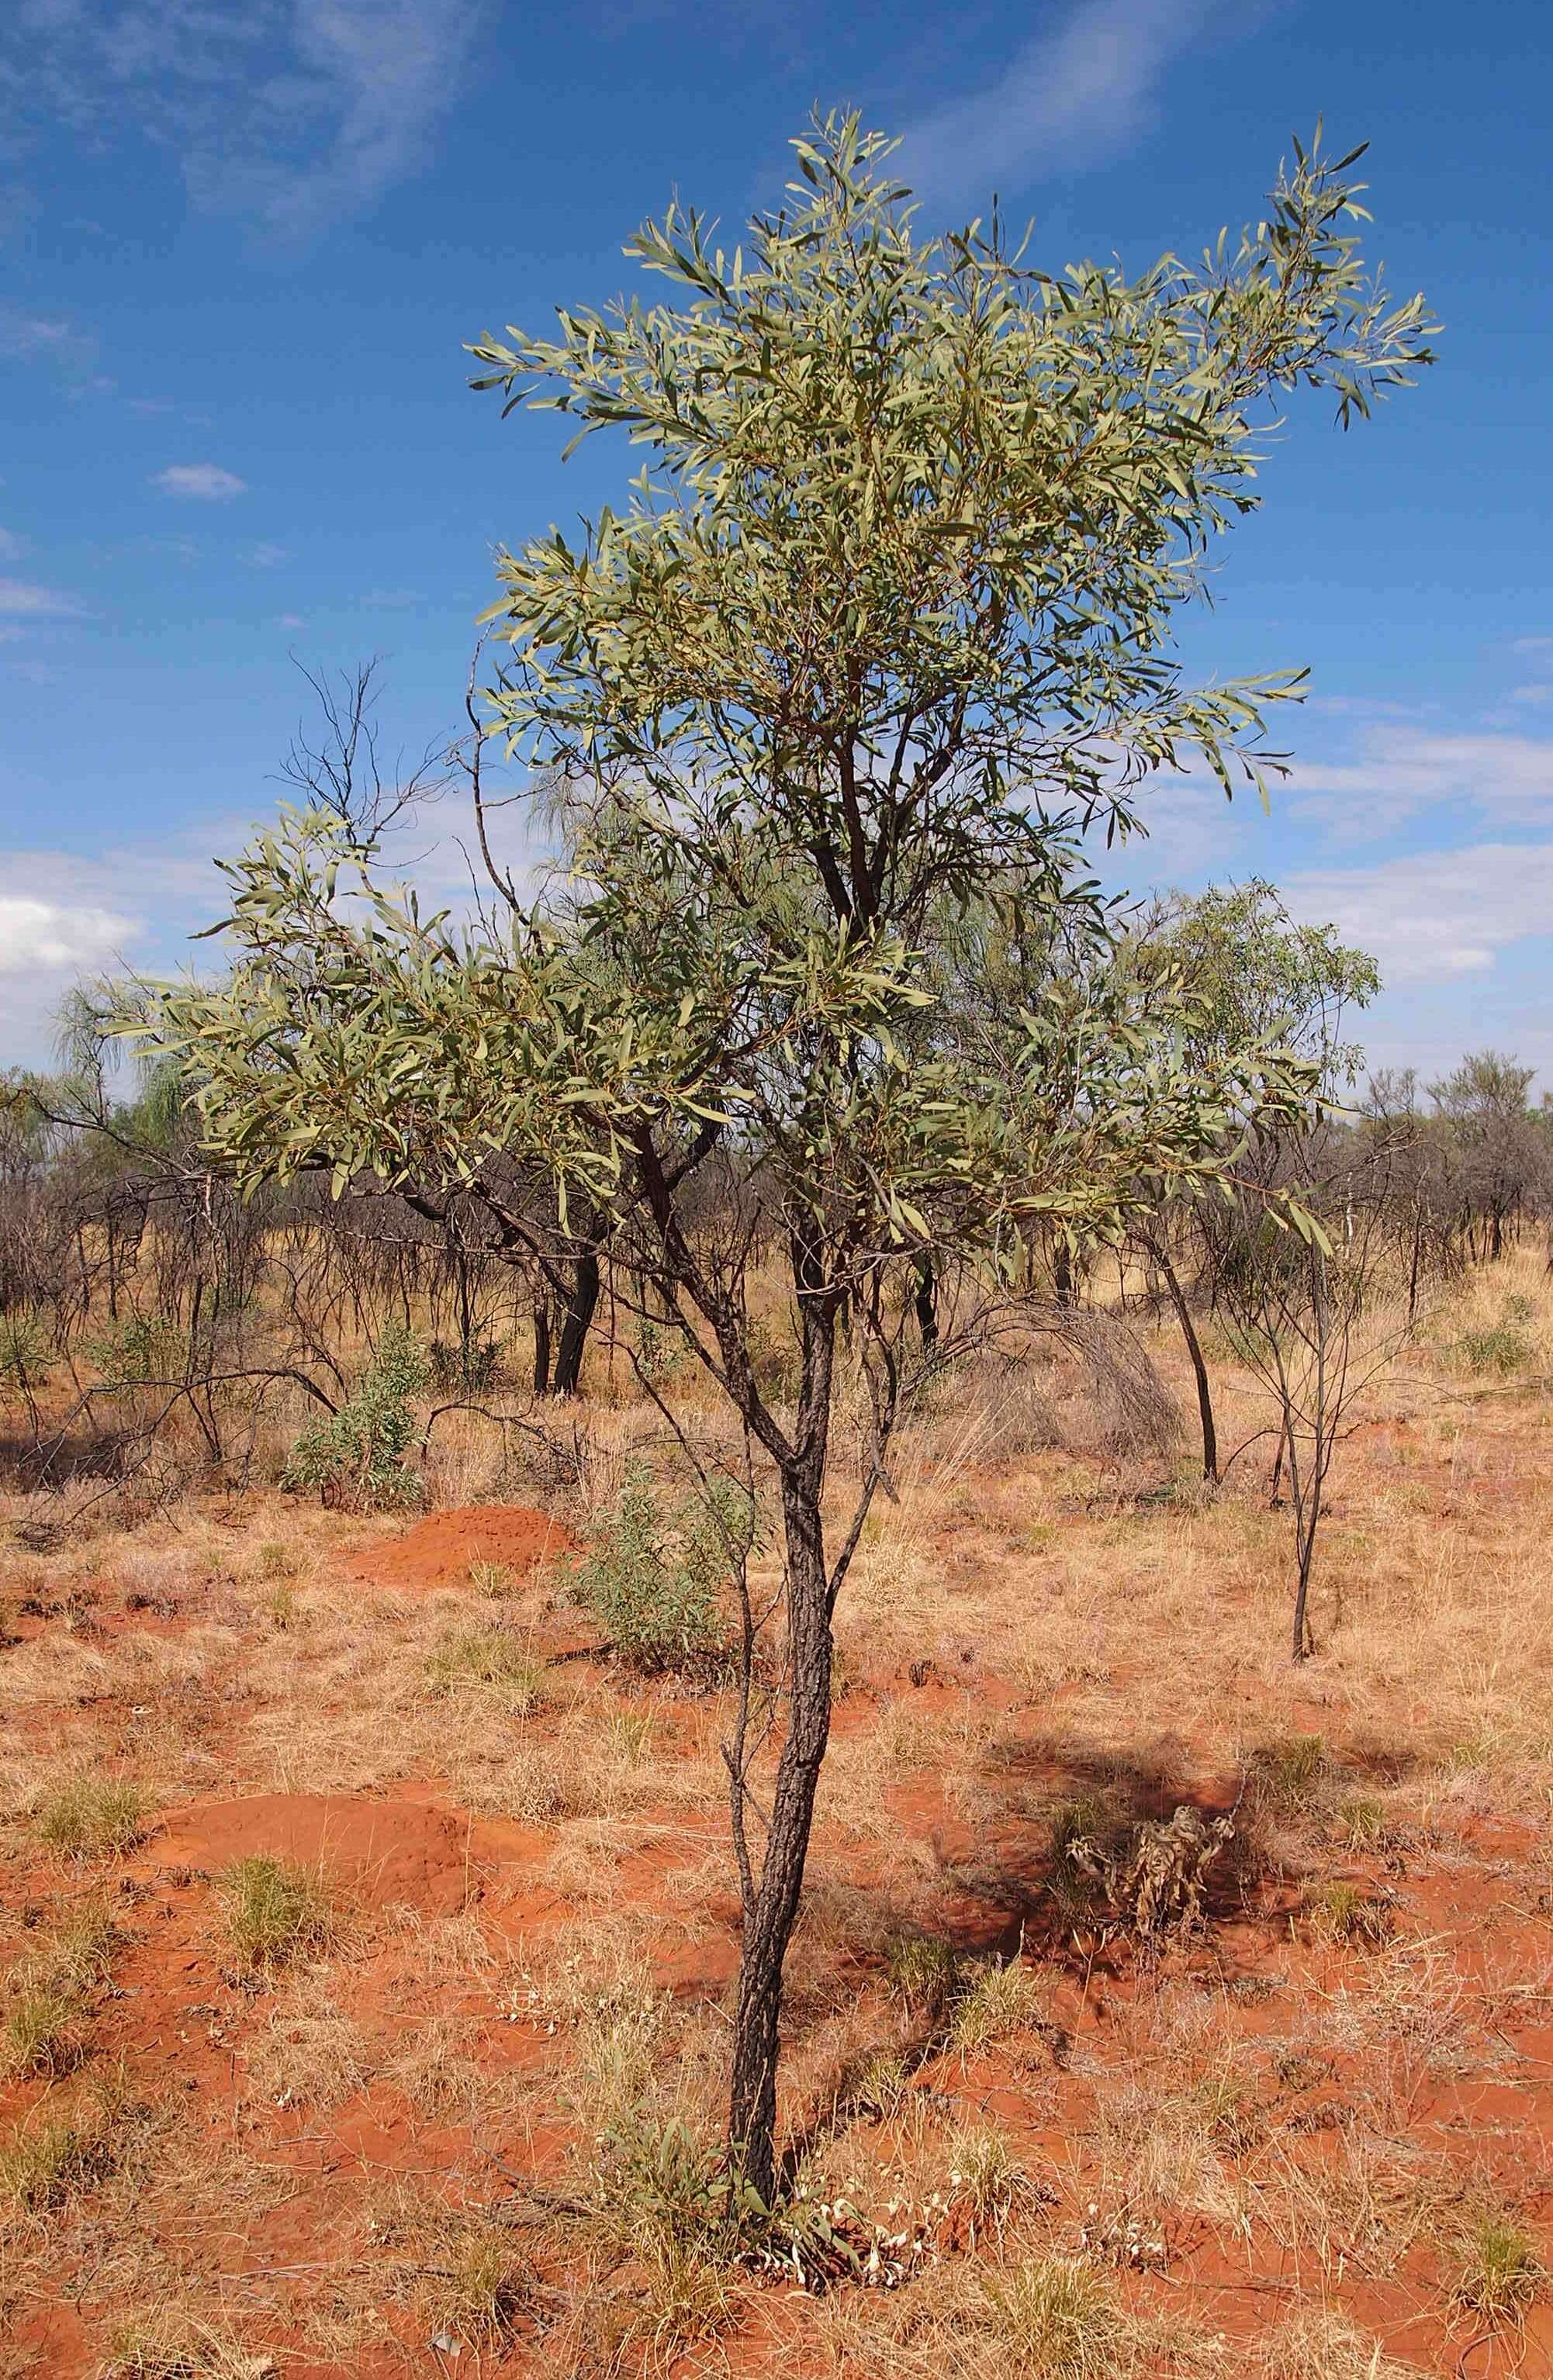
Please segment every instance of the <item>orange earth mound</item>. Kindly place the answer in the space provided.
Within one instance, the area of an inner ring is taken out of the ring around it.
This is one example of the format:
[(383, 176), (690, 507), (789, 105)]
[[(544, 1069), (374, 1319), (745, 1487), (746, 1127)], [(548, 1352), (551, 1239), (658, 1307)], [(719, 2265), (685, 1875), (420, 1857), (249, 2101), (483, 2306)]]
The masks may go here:
[(161, 1869), (185, 1867), (211, 1873), (240, 1858), (264, 1853), (311, 1867), (362, 1902), (382, 1907), (407, 1907), (435, 1915), (461, 1909), (468, 1895), (471, 1852), (471, 1827), (456, 1813), (410, 1801), (371, 1801), (359, 1796), (273, 1793), (185, 1806), (170, 1813), (150, 1847)]
[(491, 1562), (504, 1565), (521, 1580), (556, 1557), (579, 1551), (579, 1541), (562, 1523), (539, 1511), (522, 1507), (492, 1505), (445, 1510), (427, 1516), (397, 1539), (385, 1540), (358, 1554), (349, 1566), (350, 1575), (377, 1586), (425, 1590), (469, 1585), (471, 1563)]

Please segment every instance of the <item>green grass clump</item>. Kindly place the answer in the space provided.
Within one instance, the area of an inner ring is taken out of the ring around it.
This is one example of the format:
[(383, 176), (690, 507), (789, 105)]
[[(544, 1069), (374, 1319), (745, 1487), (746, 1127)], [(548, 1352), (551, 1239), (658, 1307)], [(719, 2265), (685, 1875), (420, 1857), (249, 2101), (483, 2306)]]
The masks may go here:
[(1453, 2290), (1457, 2301), (1490, 2324), (1519, 2321), (1538, 2292), (1544, 2277), (1527, 2232), (1510, 2217), (1498, 2211), (1484, 2210), (1474, 2219), (1461, 2241), (1458, 2270)]
[(478, 1688), (493, 1692), (519, 1716), (527, 1716), (542, 1703), (544, 1694), (544, 1670), (526, 1651), (523, 1640), (511, 1630), (499, 1624), (452, 1631), (443, 1638), (427, 1661), (428, 1676), (439, 1693)]
[(115, 1930), (104, 1904), (94, 1899), (79, 1906), (12, 1972), (0, 2036), (0, 2068), (13, 2074), (60, 2075), (78, 2064), (85, 2054), (90, 2032), (90, 2000), (92, 1991), (108, 1978)]
[(1344, 1841), (1354, 1852), (1378, 1851), (1387, 1845), (1391, 1832), (1389, 1818), (1386, 1804), (1377, 1797), (1359, 1794), (1344, 1797), (1339, 1808), (1339, 1823)]
[(516, 1582), (517, 1574), (512, 1565), (496, 1560), (478, 1560), (469, 1565), (469, 1581), (478, 1594), (491, 1599), (497, 1599), (510, 1593)]
[(268, 1854), (254, 1854), (233, 1863), (216, 1880), (226, 1935), (242, 1967), (251, 1972), (270, 1970), (326, 1944), (335, 1927), (330, 1900), (318, 1874), (300, 1864)]
[(954, 1946), (941, 1937), (931, 1936), (903, 1936), (889, 1943), (885, 1955), (885, 1977), (891, 1997), (911, 2022), (936, 2030), (947, 2022), (961, 1985), (961, 1961)]
[(58, 2108), (50, 2094), (0, 2148), (0, 2207), (34, 2216), (55, 2211), (107, 2179), (120, 2167), (129, 2146), (142, 2129), (146, 2111), (128, 2102), (121, 2082), (108, 2082), (76, 2095), (70, 2107)]
[(1273, 1808), (1292, 1812), (1306, 1808), (1315, 1800), (1324, 1776), (1326, 1758), (1324, 1741), (1319, 1735), (1311, 1734), (1281, 1739), (1259, 1748), (1251, 1758), (1251, 1777), (1259, 1799)]
[(1114, 2380), (1126, 2368), (1128, 2339), (1123, 2317), (1104, 2277), (1086, 2265), (1053, 2258), (1024, 2265), (1007, 2280), (988, 2287), (991, 2319), (1002, 2353), (999, 2368), (1011, 2380)]
[(142, 1830), (142, 1802), (138, 1788), (127, 1780), (102, 1779), (82, 1774), (69, 1778), (43, 1797), (33, 1820), (40, 1839), (56, 1854), (75, 1860), (123, 1855), (139, 1840)]
[(1384, 1897), (1346, 1879), (1333, 1879), (1316, 1888), (1306, 1902), (1315, 1925), (1329, 1939), (1346, 1941), (1358, 1947), (1378, 1949), (1389, 1939), (1395, 1925), (1390, 1902)]
[(1037, 2027), (1046, 2013), (1045, 1995), (1040, 1977), (1019, 1959), (979, 1965), (956, 1997), (948, 2026), (949, 2044), (967, 2058)]

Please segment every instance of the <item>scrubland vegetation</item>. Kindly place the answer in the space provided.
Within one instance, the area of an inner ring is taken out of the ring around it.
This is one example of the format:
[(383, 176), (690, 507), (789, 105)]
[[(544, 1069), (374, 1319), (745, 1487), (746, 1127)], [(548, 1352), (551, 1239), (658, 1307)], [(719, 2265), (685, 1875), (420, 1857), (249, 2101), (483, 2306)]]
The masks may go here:
[[(1195, 267), (1032, 275), (992, 228), (923, 246), (874, 137), (832, 118), (799, 145), (794, 200), (731, 260), (678, 207), (630, 249), (676, 300), (477, 344), (483, 385), (630, 433), (652, 457), (626, 511), (501, 557), (500, 645), (446, 775), (467, 781), (489, 892), (471, 921), (428, 916), (387, 880), (386, 837), (410, 789), (378, 770), (363, 670), (287, 763), (307, 803), (229, 865), (225, 974), (81, 999), (58, 1075), (8, 1077), (0, 1122), (0, 1380), (3, 1384), (0, 2301), (11, 2369), (146, 2375), (470, 2372), (1364, 2378), (1537, 2369), (1553, 2343), (1553, 1905), (1547, 1524), (1549, 1120), (1512, 1060), (1483, 1052), (1432, 1087), (1366, 1074), (1356, 1035), (1376, 970), (1261, 883), (1137, 907), (1104, 902), (1082, 865), (1084, 830), (1135, 832), (1151, 780), (1196, 756), (1229, 790), (1270, 768), (1263, 714), (1295, 681), (1187, 688), (1168, 647), (1210, 540), (1248, 504), (1258, 414), (1313, 385), (1355, 419), (1430, 360), (1422, 300), (1393, 305), (1358, 256), (1352, 162), (1299, 152), (1255, 229)], [(484, 751), (500, 736), (556, 850), (532, 897), (502, 855)]]

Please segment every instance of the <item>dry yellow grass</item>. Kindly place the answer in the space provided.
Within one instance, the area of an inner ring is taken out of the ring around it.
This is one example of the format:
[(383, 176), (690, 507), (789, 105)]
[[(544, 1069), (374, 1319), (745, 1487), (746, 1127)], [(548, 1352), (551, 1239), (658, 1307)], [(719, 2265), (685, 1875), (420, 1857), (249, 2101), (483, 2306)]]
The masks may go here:
[[(1119, 1452), (1065, 1377), (971, 1369), (903, 1434), (838, 1614), (843, 1682), (792, 1973), (785, 2086), (813, 2186), (925, 2246), (909, 2287), (795, 2301), (667, 2256), (651, 2291), (589, 2212), (596, 2136), (627, 2123), (717, 2125), (736, 1939), (718, 1690), (547, 1658), (579, 1625), (550, 1583), (391, 1594), (352, 1583), (347, 1557), (401, 1524), (328, 1513), (254, 1489), (5, 1558), (0, 1595), (42, 1609), (0, 1657), (0, 1963), (22, 1983), (88, 1890), (123, 1894), (113, 1972), (81, 1986), (67, 2076), (34, 2063), (0, 2116), (13, 2142), (54, 2122), (112, 2060), (152, 2111), (122, 2168), (104, 2161), (14, 2229), (1, 2317), (30, 2340), (84, 2270), (83, 2333), (52, 2333), (62, 2374), (177, 2341), (213, 2373), (296, 2346), (371, 2374), (438, 2321), (495, 2373), (548, 2370), (670, 2369), (680, 2325), (703, 2373), (789, 2368), (796, 2379), (1136, 2371), (1237, 2380), (1391, 2380), (1467, 2343), (1466, 2317), (1553, 2352), (1539, 2271), (1552, 2264), (1545, 2043), (1553, 2027), (1553, 1479), (1548, 1463), (1553, 1298), (1530, 1250), (1471, 1281), (1375, 1386), (1338, 1461), (1313, 1605), (1316, 1658), (1289, 1665), (1290, 1520), (1266, 1507), (1270, 1441), (1253, 1443), (1213, 1497), (1178, 1463)], [(293, 1973), (225, 1980), (197, 1924), (177, 1935), (191, 1980), (168, 1994), (155, 1946), (182, 1923), (152, 1833), (73, 1859), (45, 1858), (36, 1822), (67, 1779), (121, 1779), (142, 1816), (244, 1794), (427, 1795), (510, 1833), (461, 1904), (365, 1925)], [(1204, 1942), (1143, 1963), (1056, 1910), (1046, 1887), (1053, 1827), (1074, 1803), (1119, 1823), (1193, 1794), (1223, 1807), (1250, 1776), (1238, 1852)], [(567, 1494), (514, 1482), (488, 1427), (461, 1415), (438, 1427), (430, 1484), (437, 1502), (502, 1490), (543, 1502), (585, 1536), (638, 1455), (666, 1464), (661, 1427), (618, 1366), (585, 1422), (581, 1483)], [(952, 1942), (986, 2006), (936, 2030), (889, 1985), (889, 1945), (912, 1932)], [(438, 1654), (499, 1621), (536, 1669), (532, 1695), (463, 1691)], [(1266, 1411), (1221, 1346), (1214, 1354), (1224, 1443), (1253, 1438)], [(1474, 1361), (1514, 1298), (1530, 1354), (1512, 1378)], [(1495, 2216), (1492, 2316), (1463, 2246), (1482, 2208)], [(1384, 1930), (1341, 1921), (1369, 1895), (1386, 1905)], [(1186, 1377), (1166, 1331), (1156, 1352), (1179, 1388)], [(697, 1389), (697, 1428), (723, 1427)]]

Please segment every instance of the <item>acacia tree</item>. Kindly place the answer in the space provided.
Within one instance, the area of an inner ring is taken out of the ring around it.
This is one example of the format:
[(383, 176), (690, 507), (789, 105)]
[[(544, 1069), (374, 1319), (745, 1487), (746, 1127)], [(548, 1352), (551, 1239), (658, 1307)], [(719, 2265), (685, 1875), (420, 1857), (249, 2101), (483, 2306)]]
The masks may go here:
[[(1194, 1066), (1182, 1040), (1089, 1006), (1084, 971), (999, 1017), (996, 1054), (918, 1029), (940, 993), (923, 938), (944, 903), (998, 901), (1045, 936), (1103, 937), (1106, 918), (1072, 843), (1095, 820), (1125, 833), (1146, 779), (1202, 752), (1226, 789), (1255, 770), (1263, 705), (1295, 681), (1188, 688), (1168, 640), (1215, 533), (1253, 504), (1253, 438), (1267, 399), (1301, 384), (1335, 388), (1345, 421), (1428, 358), (1421, 300), (1392, 309), (1361, 269), (1349, 166), (1299, 152), (1256, 230), (1192, 268), (1168, 257), (1137, 280), (1089, 264), (1053, 280), (1009, 253), (999, 225), (922, 242), (881, 138), (834, 116), (795, 145), (800, 180), (731, 255), (699, 216), (672, 205), (626, 252), (673, 289), (672, 302), (560, 314), (557, 336), (481, 340), (482, 385), (630, 439), (645, 458), (628, 501), (569, 540), (557, 529), (499, 558), (505, 664), (487, 695), (489, 718), (560, 820), (569, 874), (492, 931), (422, 917), (323, 820), (292, 818), (232, 865), (234, 967), (226, 983), (166, 991), (152, 1028), (190, 1054), (208, 1143), (251, 1178), (326, 1157), (338, 1175), (465, 1179), (487, 1149), (523, 1150), (552, 1177), (563, 1221), (575, 1200), (604, 1215), (775, 1482), (784, 1567), (780, 1684), (764, 1711), (781, 1745), (756, 1803), (747, 1692), (726, 1746), (744, 1923), (729, 2099), (729, 2149), (743, 2183), (773, 2201), (782, 1966), (796, 1917), (829, 1717), (832, 1617), (909, 1381), (899, 1350), (924, 1257), (998, 1272), (1025, 1218), (1044, 1217), (1071, 1241), (1119, 1232), (1138, 1201), (1229, 1166), (1244, 1117), (1304, 1099), (1309, 1071), (1251, 1049)], [(762, 1387), (744, 1291), (761, 1232), (789, 1287), (796, 1385)], [(850, 1509), (829, 1521), (833, 1408), (849, 1359), (871, 1390), (873, 1448)]]
[[(1358, 1074), (1363, 1049), (1342, 1038), (1349, 1011), (1366, 1007), (1380, 990), (1379, 968), (1365, 952), (1340, 942), (1334, 927), (1294, 922), (1273, 884), (1254, 878), (1242, 886), (1212, 887), (1197, 896), (1170, 896), (1142, 920), (1125, 953), (1146, 976), (1158, 965), (1190, 984), (1194, 1001), (1186, 1042), (1196, 1063), (1257, 1043), (1280, 1045), (1313, 1069), (1318, 1099), (1335, 1100)], [(1211, 1381), (1189, 1293), (1178, 1269), (1171, 1235), (1185, 1232), (1215, 1294), (1225, 1239), (1235, 1240), (1237, 1220), (1212, 1199), (1183, 1211), (1164, 1207), (1145, 1221), (1138, 1236), (1145, 1257), (1166, 1285), (1192, 1365), (1198, 1400), (1204, 1479), (1217, 1484), (1220, 1466)], [(1258, 1166), (1255, 1190), (1266, 1193), (1265, 1166)]]

